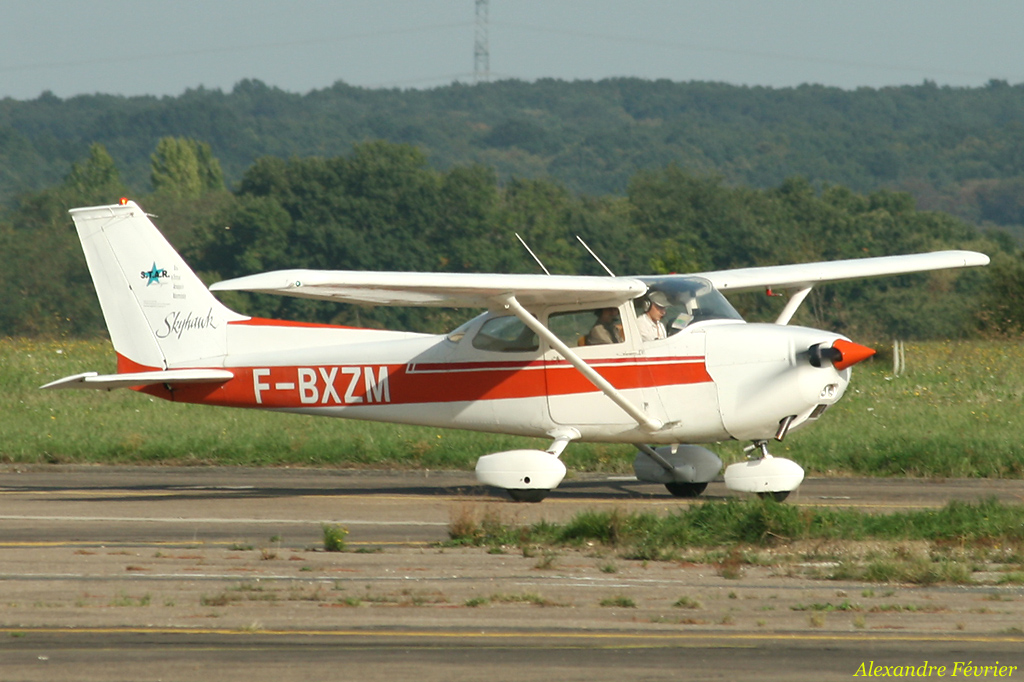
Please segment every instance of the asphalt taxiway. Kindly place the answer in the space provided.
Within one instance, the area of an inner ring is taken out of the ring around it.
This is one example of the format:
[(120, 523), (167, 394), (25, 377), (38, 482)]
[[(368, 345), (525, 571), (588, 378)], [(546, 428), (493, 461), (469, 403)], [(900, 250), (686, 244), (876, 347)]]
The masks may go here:
[[(460, 472), (357, 472), (336, 470), (58, 466), (6, 466), (0, 474), (0, 679), (216, 679), (220, 680), (359, 679), (473, 680), (770, 679), (803, 680), (849, 679), (862, 664), (895, 665), (1024, 665), (1024, 590), (1013, 585), (911, 587), (810, 579), (755, 565), (730, 578), (706, 564), (633, 561), (595, 547), (556, 552), (443, 547), (450, 523), (469, 517), (510, 522), (563, 521), (588, 508), (668, 512), (691, 503), (669, 497), (661, 487), (604, 475), (572, 478), (541, 504), (514, 504)], [(1022, 481), (871, 479), (809, 479), (786, 504), (853, 506), (877, 512), (939, 507), (949, 501), (994, 497), (1013, 504), (1024, 501)], [(323, 523), (346, 527), (350, 549), (341, 553), (321, 552)], [(710, 485), (705, 500), (731, 496), (721, 483)]]
[[(97, 541), (210, 541), (279, 534), (300, 542), (317, 542), (322, 521), (347, 526), (354, 542), (432, 542), (446, 539), (453, 505), (499, 505), (524, 522), (565, 520), (583, 509), (670, 510), (691, 502), (671, 497), (661, 485), (641, 483), (629, 477), (581, 475), (566, 481), (541, 504), (513, 504), (499, 491), (479, 486), (470, 472), (389, 472), (304, 469), (257, 469), (201, 467), (8, 466), (0, 470), (0, 519), (3, 523), (1, 542), (59, 542), (73, 539)], [(991, 497), (1010, 503), (1024, 502), (1024, 482), (1018, 480), (809, 478), (786, 502), (795, 505), (851, 507), (879, 512), (940, 507), (952, 500), (975, 500)], [(737, 496), (715, 481), (700, 499), (706, 500)]]

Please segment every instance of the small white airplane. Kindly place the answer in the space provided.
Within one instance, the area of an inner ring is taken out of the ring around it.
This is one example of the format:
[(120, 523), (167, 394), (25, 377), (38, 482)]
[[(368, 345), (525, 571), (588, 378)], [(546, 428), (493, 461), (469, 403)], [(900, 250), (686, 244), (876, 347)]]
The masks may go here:
[[(838, 334), (787, 324), (815, 283), (984, 265), (990, 261), (983, 253), (956, 251), (649, 277), (287, 270), (251, 275), (205, 287), (137, 204), (123, 199), (121, 204), (71, 210), (117, 357), (117, 374), (86, 373), (59, 379), (41, 388), (130, 388), (173, 401), (503, 433), (551, 439), (547, 450), (520, 449), (481, 456), (475, 468), (479, 482), (507, 490), (516, 501), (541, 501), (567, 473), (559, 455), (572, 440), (633, 444), (639, 449), (633, 466), (638, 480), (663, 484), (673, 496), (698, 496), (722, 469), (720, 457), (697, 444), (728, 440), (751, 441), (749, 460), (728, 466), (723, 478), (730, 489), (783, 499), (803, 481), (804, 471), (795, 461), (769, 455), (767, 443), (815, 421), (845, 394), (853, 365), (875, 352)], [(210, 291), (247, 291), (374, 305), (474, 307), (488, 310), (446, 335), (358, 329), (253, 318), (230, 311)], [(774, 324), (746, 323), (720, 292), (762, 290), (790, 291), (790, 298)]]

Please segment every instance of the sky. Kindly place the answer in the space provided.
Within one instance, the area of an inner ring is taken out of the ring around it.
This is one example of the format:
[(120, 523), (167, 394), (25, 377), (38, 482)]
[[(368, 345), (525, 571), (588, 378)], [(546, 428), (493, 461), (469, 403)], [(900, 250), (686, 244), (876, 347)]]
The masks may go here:
[[(1007, 0), (488, 0), (487, 42), (491, 80), (552, 78), (574, 80), (632, 77), (784, 87), (812, 83), (847, 88), (919, 84), (928, 79), (940, 85), (977, 87), (993, 79), (1024, 83), (1024, 1)], [(198, 87), (228, 91), (242, 79), (254, 79), (296, 94), (327, 87), (338, 81), (371, 88), (431, 88), (485, 77), (474, 73), (475, 0), (174, 0), (0, 0), (0, 98), (34, 99), (47, 90), (62, 98), (81, 94), (176, 95)]]

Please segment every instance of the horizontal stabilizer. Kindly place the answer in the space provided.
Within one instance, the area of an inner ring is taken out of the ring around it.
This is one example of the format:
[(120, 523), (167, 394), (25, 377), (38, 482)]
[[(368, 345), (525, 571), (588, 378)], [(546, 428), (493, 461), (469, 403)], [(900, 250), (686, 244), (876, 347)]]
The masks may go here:
[(44, 385), (41, 389), (66, 389), (70, 388), (91, 389), (107, 389), (126, 388), (158, 384), (222, 383), (234, 378), (233, 373), (227, 370), (209, 369), (176, 369), (169, 370), (101, 375), (95, 372), (89, 372), (66, 377)]

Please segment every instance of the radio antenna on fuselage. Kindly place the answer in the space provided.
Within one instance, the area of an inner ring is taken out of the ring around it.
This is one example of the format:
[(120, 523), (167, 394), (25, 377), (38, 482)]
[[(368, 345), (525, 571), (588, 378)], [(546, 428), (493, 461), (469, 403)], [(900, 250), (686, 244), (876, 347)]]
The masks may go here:
[(545, 274), (550, 276), (551, 274), (541, 261), (518, 233), (514, 233), (516, 237), (541, 268), (545, 273)]
[(601, 266), (611, 277), (615, 277), (614, 273), (607, 266), (586, 243), (579, 235), (576, 235), (577, 240), (581, 243), (588, 252)]

